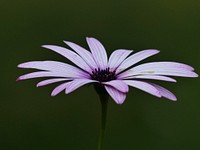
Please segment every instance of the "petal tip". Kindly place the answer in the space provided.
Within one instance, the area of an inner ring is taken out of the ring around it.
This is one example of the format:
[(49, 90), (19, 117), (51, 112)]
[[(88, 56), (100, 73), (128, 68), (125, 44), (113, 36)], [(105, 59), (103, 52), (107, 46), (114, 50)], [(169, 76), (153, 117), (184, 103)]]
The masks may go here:
[(70, 92), (70, 90), (69, 92), (66, 88), (65, 90), (65, 94), (69, 94)]
[(194, 72), (193, 72), (188, 72), (191, 73), (187, 76), (189, 77), (196, 78), (200, 76), (196, 73)]
[(194, 72), (194, 76), (192, 77), (199, 77), (199, 75), (198, 74)]
[(42, 48), (47, 48), (47, 49), (52, 45), (41, 45)]
[(46, 45), (41, 45), (41, 47), (44, 47), (48, 45)]
[(155, 93), (155, 97), (156, 96), (160, 98), (162, 97), (161, 93), (159, 91)]
[(68, 45), (70, 42), (71, 44), (71, 42), (64, 40), (63, 41), (64, 43)]
[(91, 37), (86, 37), (86, 39), (89, 39), (93, 37)]
[(21, 80), (21, 78), (19, 76), (16, 80), (16, 82), (22, 81)]
[(119, 105), (121, 105), (125, 102), (123, 101), (122, 101), (115, 102)]
[(177, 80), (173, 79), (175, 80), (172, 80), (172, 82), (177, 83)]
[(177, 102), (177, 99), (175, 95), (173, 97), (167, 98), (170, 100), (175, 102), (176, 100)]
[(59, 94), (53, 91), (51, 94), (52, 97), (57, 96), (55, 95)]
[(176, 102), (177, 100), (177, 98), (173, 98), (175, 99), (171, 99), (171, 100)]
[(19, 77), (16, 79), (17, 82), (23, 80), (27, 79), (26, 78), (25, 79), (23, 75)]
[(22, 64), (18, 64), (17, 67), (19, 68), (23, 68), (23, 62)]
[(156, 54), (160, 52), (160, 50), (155, 49), (151, 50), (154, 51), (155, 55)]
[(51, 95), (53, 97), (59, 94), (61, 92), (59, 91), (55, 88), (52, 92)]
[(36, 86), (37, 87), (41, 87), (42, 86), (39, 82)]
[(147, 51), (151, 52), (155, 53), (155, 54), (160, 52), (160, 50), (156, 49), (147, 49), (143, 51), (146, 51), (149, 52)]
[(98, 41), (96, 38), (92, 37), (86, 37), (87, 42), (88, 40), (91, 41), (89, 40)]

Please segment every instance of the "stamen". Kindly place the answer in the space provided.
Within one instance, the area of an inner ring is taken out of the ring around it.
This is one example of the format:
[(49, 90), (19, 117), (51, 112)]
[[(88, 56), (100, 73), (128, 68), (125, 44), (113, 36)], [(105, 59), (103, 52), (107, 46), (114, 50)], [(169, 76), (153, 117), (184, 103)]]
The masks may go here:
[(116, 78), (115, 72), (117, 71), (110, 71), (110, 68), (109, 67), (104, 70), (102, 70), (99, 68), (92, 71), (92, 75), (91, 73), (90, 75), (93, 80), (101, 81), (99, 82), (105, 82), (113, 80), (117, 79)]

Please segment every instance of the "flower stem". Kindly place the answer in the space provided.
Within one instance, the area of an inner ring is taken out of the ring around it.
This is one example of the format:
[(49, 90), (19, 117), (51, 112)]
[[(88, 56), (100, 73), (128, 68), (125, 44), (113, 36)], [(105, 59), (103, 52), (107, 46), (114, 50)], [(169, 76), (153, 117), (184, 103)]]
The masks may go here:
[(107, 108), (108, 98), (109, 98), (107, 94), (108, 93), (103, 94), (99, 95), (101, 103), (101, 126), (98, 145), (98, 150), (102, 150), (103, 142), (105, 134), (106, 120), (107, 112)]

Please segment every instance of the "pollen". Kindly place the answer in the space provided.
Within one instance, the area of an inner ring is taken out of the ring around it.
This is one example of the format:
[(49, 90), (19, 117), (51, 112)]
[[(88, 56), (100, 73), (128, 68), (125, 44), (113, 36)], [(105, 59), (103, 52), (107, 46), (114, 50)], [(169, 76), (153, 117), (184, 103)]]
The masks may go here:
[(110, 68), (109, 67), (104, 70), (99, 69), (99, 68), (92, 71), (92, 75), (91, 73), (90, 75), (93, 80), (101, 81), (99, 82), (105, 82), (113, 80), (117, 79), (116, 78), (116, 73), (115, 75), (116, 71), (110, 71)]

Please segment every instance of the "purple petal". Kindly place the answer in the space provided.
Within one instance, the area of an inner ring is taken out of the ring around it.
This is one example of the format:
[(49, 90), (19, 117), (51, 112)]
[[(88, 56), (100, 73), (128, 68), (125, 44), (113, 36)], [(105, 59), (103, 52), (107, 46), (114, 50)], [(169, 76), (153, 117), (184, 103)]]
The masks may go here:
[(130, 86), (137, 88), (153, 95), (158, 97), (162, 97), (161, 96), (159, 92), (155, 87), (148, 83), (141, 81), (126, 80), (123, 81)]
[(139, 75), (135, 76), (132, 76), (124, 78), (125, 79), (148, 79), (159, 80), (163, 81), (176, 82), (176, 80), (172, 78), (164, 76), (156, 75)]
[(46, 85), (54, 83), (64, 81), (71, 80), (73, 79), (65, 78), (56, 78), (52, 79), (49, 79), (41, 81), (37, 84), (37, 87), (45, 86)]
[(156, 62), (154, 63), (148, 63), (142, 64), (133, 68), (130, 69), (118, 75), (118, 76), (120, 79), (125, 78), (130, 76), (141, 75), (167, 75), (172, 76), (189, 77), (198, 77), (198, 74), (197, 74), (190, 69), (193, 69), (188, 67), (184, 66), (183, 68), (184, 64), (180, 66), (183, 66), (181, 67), (177, 67), (179, 66), (178, 64), (174, 65), (173, 62), (171, 66), (169, 63), (164, 63), (168, 65), (163, 65), (165, 64), (161, 63), (156, 64)]
[(89, 51), (82, 47), (74, 43), (67, 41), (63, 41), (70, 47), (83, 58), (86, 63), (93, 69), (97, 68), (97, 65), (93, 58), (91, 53)]
[(47, 77), (65, 77), (67, 76), (63, 76), (57, 73), (55, 73), (44, 71), (37, 71), (39, 72), (34, 72), (23, 75), (18, 78), (17, 81), (22, 80), (31, 79), (32, 78)]
[(63, 47), (51, 45), (43, 45), (42, 47), (49, 49), (60, 54), (68, 59), (76, 65), (86, 71), (90, 73), (92, 72), (91, 68), (88, 65), (79, 55), (74, 52)]
[(70, 84), (71, 84), (72, 80), (71, 82), (64, 83), (58, 86), (52, 91), (51, 96), (55, 96), (61, 92)]
[(127, 84), (124, 82), (122, 81), (124, 80), (114, 80), (107, 82), (103, 82), (104, 85), (108, 85), (111, 86), (116, 89), (120, 91), (120, 92), (127, 93), (129, 89)]
[(139, 52), (138, 52), (130, 56), (122, 62), (120, 66), (117, 68), (116, 73), (119, 73), (131, 66), (142, 60), (143, 60), (149, 57), (158, 53), (160, 52), (157, 50), (144, 50)]
[(34, 78), (45, 77), (62, 77), (77, 78), (86, 78), (81, 76), (82, 75), (76, 75), (78, 76), (71, 77), (67, 74), (63, 74), (58, 72), (53, 72), (41, 71), (37, 71), (39, 72), (34, 72), (23, 75), (18, 78), (17, 81), (22, 80), (30, 79)]
[(117, 104), (121, 104), (125, 101), (126, 97), (126, 93), (121, 92), (114, 88), (110, 86), (106, 85), (105, 84), (105, 88), (106, 90), (112, 98)]
[(129, 54), (133, 52), (133, 50), (129, 50), (120, 49), (116, 50), (111, 54), (111, 55), (108, 62), (108, 66), (111, 70), (115, 70), (125, 59)]
[(175, 68), (184, 70), (193, 71), (194, 69), (194, 68), (188, 65), (182, 63), (174, 62), (152, 62), (148, 63), (145, 63), (140, 65), (136, 67), (135, 68), (135, 69), (138, 68), (145, 70), (145, 69), (154, 68), (167, 68), (165, 69), (170, 68), (168, 69)]
[(106, 51), (104, 47), (97, 39), (93, 38), (91, 38), (87, 37), (86, 39), (90, 49), (92, 53), (93, 57), (95, 60), (99, 68), (104, 69), (108, 68), (107, 67), (107, 62), (108, 60)]
[(98, 81), (86, 79), (75, 79), (70, 83), (72, 84), (69, 84), (66, 88), (66, 89), (65, 93), (68, 94), (72, 92), (78, 88), (86, 84), (96, 82)]
[(171, 92), (163, 87), (160, 86), (156, 84), (152, 83), (149, 83), (152, 85), (159, 91), (162, 96), (170, 100), (175, 101), (177, 100), (176, 96)]
[[(75, 78), (80, 77), (89, 78), (89, 74), (83, 71), (82, 70), (68, 64), (60, 62), (54, 61), (32, 61), (30, 62), (23, 63), (18, 65), (19, 68), (28, 68), (44, 70), (48, 71), (53, 72), (54, 72), (55, 75), (52, 76), (68, 77)], [(47, 73), (44, 74), (50, 74), (49, 72)]]

